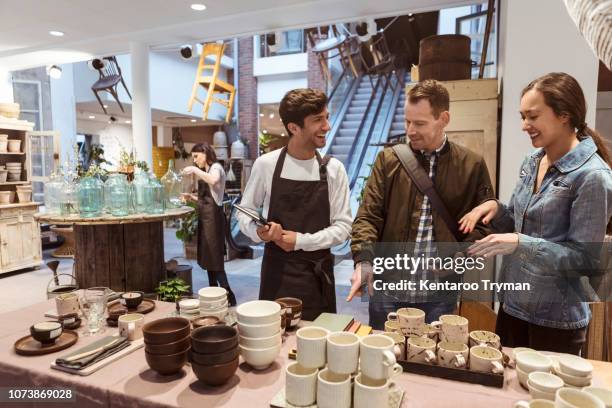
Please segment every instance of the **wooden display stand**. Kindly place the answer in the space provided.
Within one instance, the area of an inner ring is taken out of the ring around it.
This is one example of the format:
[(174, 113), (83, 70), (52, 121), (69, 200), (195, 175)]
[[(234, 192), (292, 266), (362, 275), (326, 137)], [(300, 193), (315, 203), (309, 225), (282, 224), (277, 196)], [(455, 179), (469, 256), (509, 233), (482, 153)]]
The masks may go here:
[[(0, 205), (0, 274), (22, 269), (36, 267), (42, 262), (40, 229), (34, 218), (34, 214), (38, 211), (39, 203), (32, 202), (22, 203), (13, 203)], [(29, 152), (28, 133), (33, 130), (33, 123), (21, 120), (5, 118), (0, 115), (0, 134), (8, 134), (10, 139), (21, 140), (21, 152), (0, 152), (0, 164), (4, 165), (9, 162), (22, 162), (22, 173), (21, 180), (0, 183), (0, 191), (15, 191), (17, 185), (25, 185), (30, 183), (30, 171), (28, 157)]]

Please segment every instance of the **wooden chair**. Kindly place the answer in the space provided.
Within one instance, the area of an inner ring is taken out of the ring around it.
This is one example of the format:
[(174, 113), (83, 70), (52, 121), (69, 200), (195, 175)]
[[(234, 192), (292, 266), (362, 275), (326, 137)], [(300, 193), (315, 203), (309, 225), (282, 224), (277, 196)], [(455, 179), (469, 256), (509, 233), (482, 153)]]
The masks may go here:
[(328, 61), (333, 58), (339, 57), (342, 65), (344, 69), (350, 69), (354, 77), (357, 77), (359, 73), (353, 59), (357, 52), (353, 50), (353, 45), (355, 41), (353, 37), (347, 30), (341, 30), (335, 26), (331, 26), (327, 33), (327, 38), (322, 38), (324, 35), (320, 27), (306, 31), (313, 52), (317, 57), (326, 81), (331, 85), (332, 79), (328, 66)]
[[(195, 100), (203, 105), (203, 120), (207, 120), (210, 107), (213, 102), (219, 103), (227, 108), (227, 113), (224, 121), (229, 123), (235, 97), (235, 90), (234, 86), (218, 78), (221, 64), (221, 60), (225, 49), (225, 44), (215, 43), (208, 43), (203, 45), (202, 52), (199, 61), (196, 76), (187, 109), (191, 112)], [(208, 92), (205, 100), (201, 100), (196, 96), (200, 85)], [(214, 64), (206, 64), (206, 58), (210, 56), (215, 58)], [(213, 70), (209, 76), (204, 76), (204, 70)], [(220, 98), (214, 95), (228, 95), (227, 99)]]
[(104, 65), (94, 66), (99, 72), (99, 79), (93, 84), (91, 88), (105, 114), (109, 114), (108, 113), (102, 101), (99, 96), (98, 92), (106, 92), (110, 93), (119, 105), (122, 112), (125, 112), (123, 107), (119, 99), (117, 89), (119, 83), (121, 83), (131, 100), (132, 99), (131, 95), (126, 85), (122, 76), (121, 70), (115, 57), (113, 56), (103, 58), (106, 62)]
[[(373, 86), (374, 86), (372, 76), (379, 75), (385, 78), (393, 89), (395, 89), (389, 79), (394, 72), (397, 74), (394, 58), (389, 49), (384, 32), (379, 32), (369, 40), (361, 45), (359, 54), (361, 58), (363, 71), (369, 76)], [(398, 76), (398, 84), (400, 80)]]

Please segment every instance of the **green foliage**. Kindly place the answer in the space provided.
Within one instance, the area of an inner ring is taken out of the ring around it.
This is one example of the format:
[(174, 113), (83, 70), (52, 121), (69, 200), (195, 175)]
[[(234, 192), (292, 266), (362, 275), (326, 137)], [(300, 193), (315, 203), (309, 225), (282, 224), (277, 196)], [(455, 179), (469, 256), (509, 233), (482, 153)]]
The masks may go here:
[(190, 287), (185, 281), (179, 278), (174, 278), (169, 280), (160, 282), (160, 284), (155, 290), (159, 297), (160, 301), (176, 302), (181, 296), (189, 291)]
[(260, 154), (264, 154), (264, 153), (268, 152), (269, 145), (273, 138), (274, 137), (270, 134), (266, 134), (260, 133), (258, 138)]
[(197, 232), (198, 220), (198, 208), (197, 203), (189, 201), (184, 205), (191, 207), (195, 209), (189, 216), (179, 219), (179, 227), (176, 233), (176, 238), (184, 242), (190, 242)]
[[(361, 189), (359, 197), (358, 196), (357, 201), (361, 206), (365, 192), (365, 188), (367, 184), (368, 178), (369, 180), (369, 175), (367, 176), (362, 176), (358, 178), (362, 180), (362, 189)], [(373, 167), (373, 163), (372, 163), (367, 166), (370, 168), (370, 174)]]

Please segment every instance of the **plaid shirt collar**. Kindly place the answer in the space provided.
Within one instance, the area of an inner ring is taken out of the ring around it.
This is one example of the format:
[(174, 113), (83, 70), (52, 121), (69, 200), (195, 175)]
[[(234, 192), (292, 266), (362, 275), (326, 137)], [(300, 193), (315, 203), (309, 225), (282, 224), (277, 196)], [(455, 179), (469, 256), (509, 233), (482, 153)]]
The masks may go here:
[(424, 150), (420, 150), (421, 154), (422, 154), (426, 157), (430, 157), (432, 154), (432, 153), (436, 155), (437, 157), (443, 149), (444, 149), (447, 144), (447, 136), (445, 132), (444, 137), (444, 138), (441, 145), (433, 152), (431, 153), (428, 153)]

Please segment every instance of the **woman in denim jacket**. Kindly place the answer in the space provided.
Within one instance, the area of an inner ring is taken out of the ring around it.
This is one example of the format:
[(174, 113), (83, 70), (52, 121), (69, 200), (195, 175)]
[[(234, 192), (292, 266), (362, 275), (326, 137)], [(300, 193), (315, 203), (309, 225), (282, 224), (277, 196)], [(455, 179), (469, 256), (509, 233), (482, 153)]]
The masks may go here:
[(474, 244), (468, 251), (469, 255), (489, 257), (500, 254), (505, 255), (500, 282), (513, 284), (529, 283), (529, 290), (507, 290), (499, 295), (502, 303), (498, 314), (496, 330), (506, 347), (526, 346), (539, 349), (578, 354), (584, 344), (591, 315), (587, 304), (588, 278), (599, 273), (599, 259), (612, 211), (612, 177), (609, 154), (600, 135), (585, 124), (586, 104), (582, 89), (573, 77), (564, 73), (550, 73), (531, 82), (522, 92), (520, 107), (523, 131), (527, 132), (536, 151), (525, 159), (520, 170), (519, 180), (507, 206), (495, 201), (487, 201), (475, 208), (460, 220), (460, 229), (465, 233), (470, 232), (479, 220), (501, 233), (490, 235)]

